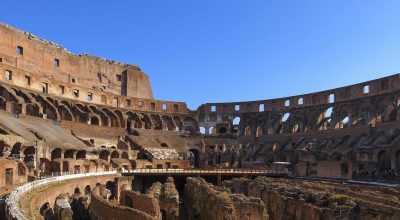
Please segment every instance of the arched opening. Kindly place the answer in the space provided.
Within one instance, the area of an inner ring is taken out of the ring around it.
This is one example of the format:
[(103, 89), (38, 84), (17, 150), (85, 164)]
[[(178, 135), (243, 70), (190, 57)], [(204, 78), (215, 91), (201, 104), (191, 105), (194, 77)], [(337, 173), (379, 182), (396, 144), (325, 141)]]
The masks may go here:
[(76, 159), (86, 159), (86, 151), (84, 150), (80, 150), (82, 151), (78, 151), (76, 157)]
[(26, 115), (34, 116), (36, 117), (40, 117), (39, 107), (36, 105), (31, 104), (27, 104), (26, 107)]
[(69, 158), (73, 159), (74, 154), (74, 150), (67, 150), (66, 152), (65, 150), (64, 157), (65, 158)]
[(11, 151), (10, 155), (8, 156), (19, 159), (20, 157), (21, 152), (21, 148), (22, 144), (18, 142), (19, 143), (15, 143), (12, 148)]
[(85, 195), (87, 195), (91, 193), (91, 186), (89, 185), (88, 184), (85, 188)]
[(213, 131), (216, 129), (214, 127), (210, 127), (208, 131), (209, 135), (210, 134), (216, 133)]
[(32, 145), (31, 147), (26, 148), (23, 153), (24, 153), (24, 162), (27, 167), (28, 167), (29, 171), (33, 170), (35, 165), (34, 163), (35, 159), (35, 149)]
[(206, 131), (205, 127), (200, 127), (200, 132), (201, 134), (205, 134), (206, 132)]
[(125, 159), (129, 159), (129, 157), (128, 153), (124, 152), (122, 152), (121, 157), (121, 158)]
[(99, 119), (96, 117), (94, 116), (90, 118), (90, 124), (93, 125), (99, 125)]
[(125, 196), (125, 204), (123, 204), (127, 207), (129, 207), (133, 208), (133, 202), (130, 196), (126, 195)]
[(261, 137), (263, 133), (262, 128), (262, 126), (258, 126), (256, 132), (256, 137)]
[(74, 190), (74, 194), (76, 195), (80, 195), (81, 193), (79, 188), (77, 186)]
[(115, 198), (115, 182), (109, 181), (106, 183), (106, 189), (108, 189), (111, 193), (110, 197), (107, 199), (111, 200)]
[(227, 131), (226, 127), (220, 127), (219, 129), (219, 133), (223, 134), (226, 133), (227, 133)]
[(56, 158), (57, 159), (61, 158), (61, 149), (57, 148), (53, 150), (51, 154), (51, 159), (53, 162)]
[(380, 171), (390, 170), (391, 168), (391, 161), (390, 154), (385, 150), (383, 150), (379, 152), (377, 158), (377, 166)]
[(111, 154), (111, 158), (119, 158), (119, 154), (118, 151), (113, 151)]
[(105, 150), (104, 150), (100, 152), (99, 157), (100, 159), (104, 160), (109, 161), (109, 152)]
[(199, 159), (200, 154), (198, 150), (196, 149), (190, 149), (188, 153), (189, 160), (192, 167), (195, 168), (200, 168), (200, 157)]
[(247, 136), (251, 135), (251, 127), (250, 126), (246, 126), (244, 130), (244, 135)]
[(195, 134), (195, 129), (191, 126), (185, 126), (185, 129), (183, 129), (191, 134)]

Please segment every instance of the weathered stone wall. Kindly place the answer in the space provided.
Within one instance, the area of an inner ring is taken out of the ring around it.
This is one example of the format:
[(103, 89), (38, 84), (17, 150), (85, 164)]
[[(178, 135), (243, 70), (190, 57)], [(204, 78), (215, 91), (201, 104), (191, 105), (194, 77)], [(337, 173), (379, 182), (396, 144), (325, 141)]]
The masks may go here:
[(8, 191), (7, 188), (11, 188), (16, 185), (27, 182), (28, 169), (27, 168), (23, 163), (17, 160), (9, 158), (0, 158), (0, 177), (1, 175), (0, 184), (0, 197), (4, 193)]
[(125, 219), (146, 220), (160, 220), (160, 216), (152, 216), (142, 211), (132, 208), (116, 204), (109, 201), (103, 197), (101, 190), (101, 186), (98, 186), (93, 190), (91, 200), (90, 210), (90, 214), (93, 220), (121, 220)]
[(146, 192), (146, 194), (158, 200), (160, 208), (162, 212), (165, 212), (165, 219), (168, 220), (175, 220), (179, 219), (179, 194), (174, 183), (174, 179), (172, 177), (168, 177), (165, 184), (162, 184), (159, 182), (154, 183)]
[(35, 190), (35, 193), (31, 194), (30, 192), (28, 196), (22, 198), (23, 203), (28, 207), (23, 208), (26, 210), (28, 209), (31, 211), (27, 214), (37, 219), (41, 218), (39, 211), (44, 204), (48, 203), (52, 207), (58, 196), (63, 193), (73, 195), (77, 189), (78, 189), (81, 194), (85, 194), (85, 188), (93, 189), (99, 184), (105, 184), (109, 181), (114, 181), (116, 175), (107, 175), (109, 176), (104, 176), (84, 178), (75, 179), (62, 182), (53, 183), (44, 186), (39, 189)]
[(207, 219), (220, 220), (237, 220), (241, 219), (250, 220), (265, 220), (269, 219), (267, 211), (262, 201), (256, 198), (251, 198), (241, 195), (232, 194), (228, 188), (214, 186), (208, 183), (204, 179), (198, 178), (187, 178), (185, 188), (185, 204), (189, 213), (190, 219), (199, 219), (203, 220)]
[(272, 220), (292, 219), (297, 220), (315, 220), (324, 219), (328, 220), (345, 219), (385, 219), (392, 220), (397, 219), (400, 214), (400, 204), (398, 200), (400, 193), (399, 189), (373, 187), (354, 185), (344, 185), (333, 182), (278, 179), (262, 177), (258, 177), (254, 180), (246, 179), (242, 178), (224, 182), (224, 185), (232, 189), (233, 193), (243, 193), (249, 196), (253, 196), (261, 199), (264, 203)]
[(129, 190), (123, 190), (122, 192), (121, 190), (120, 200), (120, 204), (123, 206), (131, 207), (132, 208), (141, 211), (150, 215), (156, 217), (160, 216), (160, 207), (158, 202), (157, 199), (145, 194), (141, 194), (137, 192)]

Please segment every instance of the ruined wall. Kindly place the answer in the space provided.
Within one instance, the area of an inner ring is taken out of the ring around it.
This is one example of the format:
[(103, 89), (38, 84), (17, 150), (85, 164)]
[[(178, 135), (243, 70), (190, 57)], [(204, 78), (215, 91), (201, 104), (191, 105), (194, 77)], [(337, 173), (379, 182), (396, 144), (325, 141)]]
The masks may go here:
[(107, 175), (109, 176), (104, 176), (84, 178), (75, 179), (62, 182), (52, 183), (43, 187), (34, 194), (30, 194), (27, 196), (22, 198), (22, 204), (29, 204), (28, 210), (30, 210), (30, 215), (36, 219), (42, 219), (39, 211), (44, 204), (49, 203), (51, 208), (55, 202), (57, 197), (61, 194), (65, 193), (66, 194), (72, 195), (78, 190), (83, 195), (87, 189), (95, 189), (96, 185), (101, 184), (105, 185), (109, 181), (113, 181), (116, 176), (114, 175)]
[(90, 214), (93, 220), (118, 220), (122, 219), (153, 220), (160, 220), (159, 216), (156, 217), (142, 211), (132, 208), (116, 204), (109, 201), (103, 197), (101, 190), (100, 191), (101, 186), (98, 186), (93, 190), (91, 200)]
[(158, 200), (161, 211), (165, 212), (165, 219), (168, 220), (175, 220), (179, 219), (179, 194), (174, 183), (174, 179), (172, 177), (168, 177), (165, 184), (162, 184), (159, 182), (154, 183), (146, 192), (146, 194)]
[(233, 195), (228, 188), (214, 186), (208, 183), (204, 179), (198, 178), (187, 178), (185, 188), (185, 205), (189, 213), (190, 219), (199, 219), (206, 220), (204, 219), (223, 220), (236, 220), (240, 219), (251, 220), (265, 220), (269, 219), (267, 211), (264, 206), (263, 202), (255, 198), (251, 198), (241, 195)]
[(305, 220), (334, 219), (396, 219), (400, 212), (400, 205), (398, 201), (398, 197), (400, 193), (398, 189), (379, 187), (372, 187), (356, 185), (344, 185), (340, 183), (319, 181), (295, 180), (279, 179), (263, 177), (258, 177), (254, 180), (246, 179), (235, 179), (224, 182), (224, 185), (232, 189), (233, 193), (241, 193), (259, 198), (263, 201), (268, 211), (270, 218), (278, 220), (285, 219)]
[(21, 162), (17, 160), (9, 158), (0, 158), (0, 178), (1, 176), (0, 183), (0, 197), (4, 193), (8, 191), (7, 188), (13, 188), (13, 186), (23, 183), (27, 182), (28, 178), (27, 176), (28, 174), (28, 170), (26, 166)]
[(155, 198), (148, 196), (150, 195), (143, 194), (143, 195), (138, 192), (133, 191), (129, 190), (123, 190), (122, 192), (121, 190), (120, 200), (120, 204), (123, 206), (131, 207), (132, 208), (143, 212), (156, 217), (160, 216), (160, 207), (158, 202)]
[[(153, 98), (148, 76), (141, 72), (139, 67), (108, 60), (86, 54), (80, 55), (75, 55), (58, 45), (41, 39), (28, 33), (17, 30), (4, 24), (0, 24), (0, 55), (2, 62), (33, 74), (42, 75), (43, 79), (59, 81), (61, 83), (73, 83), (79, 86), (90, 88), (98, 88), (117, 95), (121, 95), (122, 77), (123, 72), (130, 70), (135, 71), (135, 75), (141, 74), (140, 78), (144, 78), (144, 80), (139, 80), (140, 84), (136, 83), (129, 88), (129, 83), (127, 84), (129, 89), (137, 91), (134, 95), (141, 95), (136, 97), (151, 99)], [(18, 48), (22, 52), (17, 52)], [(137, 80), (132, 81), (137, 83)]]

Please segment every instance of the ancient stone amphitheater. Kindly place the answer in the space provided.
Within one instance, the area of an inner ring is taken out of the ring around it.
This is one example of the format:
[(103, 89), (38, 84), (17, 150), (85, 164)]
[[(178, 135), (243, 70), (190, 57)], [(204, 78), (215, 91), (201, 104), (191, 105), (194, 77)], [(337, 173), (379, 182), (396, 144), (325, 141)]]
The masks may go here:
[(14, 220), (25, 219), (136, 219), (140, 220), (171, 219), (242, 219), (246, 220), (267, 219), (400, 219), (400, 193), (398, 173), (400, 169), (400, 91), (400, 74), (358, 84), (315, 93), (269, 100), (227, 103), (205, 103), (196, 110), (189, 110), (184, 102), (154, 100), (148, 76), (138, 67), (85, 54), (75, 55), (58, 45), (0, 23), (0, 194), (0, 219)]

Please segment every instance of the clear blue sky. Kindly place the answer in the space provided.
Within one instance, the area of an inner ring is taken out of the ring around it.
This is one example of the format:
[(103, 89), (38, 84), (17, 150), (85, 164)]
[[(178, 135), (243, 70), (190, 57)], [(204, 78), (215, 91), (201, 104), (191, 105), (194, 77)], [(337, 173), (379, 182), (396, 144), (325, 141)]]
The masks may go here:
[(330, 0), (322, 1), (294, 0), (290, 1), (282, 0), (168, 0), (114, 1), (65, 0), (53, 1), (35, 0), (37, 1), (1, 0), (0, 21), (35, 34), (43, 38), (61, 44), (73, 53), (88, 53), (141, 66), (142, 70), (150, 76), (155, 98), (165, 100), (186, 101), (192, 110), (204, 102), (222, 102), (269, 99), (318, 91), (356, 83), (398, 73), (400, 72), (400, 1)]

